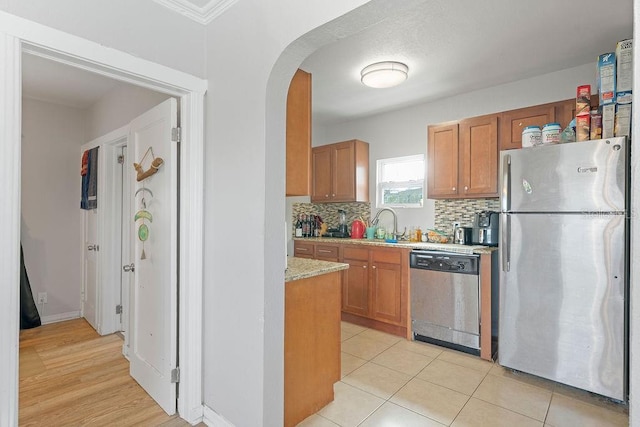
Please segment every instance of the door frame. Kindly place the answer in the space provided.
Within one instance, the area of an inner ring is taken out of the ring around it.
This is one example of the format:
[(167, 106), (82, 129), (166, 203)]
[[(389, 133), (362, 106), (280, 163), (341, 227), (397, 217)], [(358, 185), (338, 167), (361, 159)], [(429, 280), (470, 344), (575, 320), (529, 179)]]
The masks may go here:
[(179, 292), (178, 321), (180, 373), (178, 412), (183, 419), (194, 424), (203, 419), (202, 388), (202, 342), (203, 248), (204, 116), (204, 98), (207, 88), (207, 81), (188, 74), (4, 12), (0, 12), (0, 64), (0, 83), (3, 95), (0, 99), (0, 183), (0, 254), (0, 283), (9, 285), (0, 287), (0, 362), (4, 368), (0, 372), (0, 425), (18, 425), (19, 270), (21, 165), (21, 54), (26, 52), (94, 72), (111, 78), (171, 95), (179, 99), (182, 131), (182, 141), (180, 150), (179, 255)]
[(96, 147), (100, 147), (98, 183), (98, 191), (99, 197), (103, 202), (98, 210), (97, 227), (98, 227), (97, 238), (99, 245), (101, 269), (98, 277), (96, 314), (97, 331), (100, 335), (105, 335), (120, 331), (118, 317), (115, 311), (115, 306), (120, 298), (119, 291), (114, 288), (113, 283), (120, 283), (122, 267), (120, 242), (121, 242), (121, 229), (122, 189), (117, 187), (113, 184), (120, 181), (116, 176), (122, 172), (123, 166), (118, 164), (117, 158), (122, 147), (128, 144), (128, 124), (94, 139), (83, 145), (81, 151)]

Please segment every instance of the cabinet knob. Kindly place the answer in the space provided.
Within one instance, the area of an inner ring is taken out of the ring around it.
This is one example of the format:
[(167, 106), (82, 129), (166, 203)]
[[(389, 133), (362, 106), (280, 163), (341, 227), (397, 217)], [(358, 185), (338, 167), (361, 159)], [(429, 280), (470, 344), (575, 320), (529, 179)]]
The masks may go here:
[(335, 194), (332, 194), (332, 197), (335, 197)]
[(466, 186), (464, 187), (465, 193), (468, 189), (468, 186)]
[(326, 193), (325, 198), (329, 198), (329, 195), (327, 194)]
[(523, 123), (521, 122), (517, 125), (520, 127), (524, 126), (523, 125)]
[(452, 187), (452, 191), (456, 191), (456, 187)]
[(374, 265), (374, 266), (371, 267), (374, 269), (378, 268)]
[(368, 267), (365, 265), (361, 266), (365, 269)]

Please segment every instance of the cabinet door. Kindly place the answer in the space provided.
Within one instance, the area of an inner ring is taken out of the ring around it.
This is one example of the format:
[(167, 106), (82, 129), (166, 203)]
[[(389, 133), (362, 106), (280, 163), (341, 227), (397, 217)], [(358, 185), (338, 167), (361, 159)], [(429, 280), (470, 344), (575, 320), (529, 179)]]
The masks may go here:
[(488, 115), (460, 121), (460, 161), (459, 194), (464, 197), (498, 197), (498, 120), (497, 115)]
[(353, 201), (356, 199), (355, 188), (355, 145), (353, 141), (348, 142), (333, 144), (332, 161), (332, 186), (333, 190), (331, 196), (332, 201), (339, 202)]
[(369, 316), (369, 250), (365, 248), (355, 246), (343, 245), (343, 254), (341, 262), (349, 264), (349, 269), (343, 271), (342, 286), (342, 309), (343, 311), (363, 316)]
[(372, 295), (371, 300), (371, 315), (374, 319), (393, 324), (403, 325), (402, 282), (402, 259), (400, 251), (372, 250), (371, 275), (371, 283), (370, 287)]
[(428, 159), (427, 192), (427, 198), (438, 198), (455, 197), (458, 193), (458, 160), (459, 156), (458, 149), (458, 123), (451, 124), (447, 124), (428, 126), (428, 132), (427, 153)]
[(291, 81), (287, 97), (286, 128), (286, 196), (292, 196), (310, 195), (311, 167), (311, 74), (298, 69)]
[[(573, 98), (567, 100), (558, 102), (555, 105), (555, 121), (561, 124), (562, 129), (566, 128), (572, 119), (575, 118), (576, 104), (576, 100)], [(592, 109), (597, 109), (599, 100), (597, 94), (592, 94), (590, 100)]]
[(555, 122), (555, 104), (544, 104), (542, 105), (504, 112), (500, 116), (500, 150), (518, 149), (522, 147), (522, 131), (528, 126), (542, 126), (547, 123)]
[(331, 168), (332, 150), (330, 146), (313, 147), (312, 154), (312, 185), (311, 202), (323, 202), (330, 201), (332, 193), (332, 172)]
[(294, 241), (294, 257), (314, 259), (314, 244), (312, 243), (306, 242)]

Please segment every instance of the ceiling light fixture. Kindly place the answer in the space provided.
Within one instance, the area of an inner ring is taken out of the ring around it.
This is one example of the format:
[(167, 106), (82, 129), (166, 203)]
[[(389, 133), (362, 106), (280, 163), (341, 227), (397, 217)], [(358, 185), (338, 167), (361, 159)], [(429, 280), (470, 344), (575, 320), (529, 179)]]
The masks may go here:
[(408, 75), (408, 66), (402, 63), (393, 61), (386, 61), (372, 64), (362, 69), (361, 74), (361, 80), (364, 85), (375, 88), (387, 88), (395, 86), (406, 80)]

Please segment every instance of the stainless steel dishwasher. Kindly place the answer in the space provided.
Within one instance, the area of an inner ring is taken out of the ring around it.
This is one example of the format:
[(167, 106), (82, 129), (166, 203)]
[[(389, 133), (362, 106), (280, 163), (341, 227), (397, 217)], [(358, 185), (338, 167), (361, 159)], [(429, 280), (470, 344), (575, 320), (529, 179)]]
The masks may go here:
[(432, 343), (452, 348), (476, 355), (480, 354), (480, 320), (479, 255), (471, 255), (425, 250), (413, 250), (410, 255), (411, 305), (412, 328), (414, 340)]

